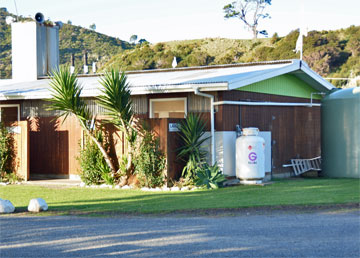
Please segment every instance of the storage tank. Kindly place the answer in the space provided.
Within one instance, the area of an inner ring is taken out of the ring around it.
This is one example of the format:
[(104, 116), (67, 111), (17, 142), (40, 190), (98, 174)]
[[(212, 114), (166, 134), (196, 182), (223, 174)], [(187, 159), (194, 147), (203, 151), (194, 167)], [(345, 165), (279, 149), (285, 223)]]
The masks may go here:
[(265, 141), (262, 137), (258, 136), (259, 132), (259, 128), (244, 128), (242, 131), (242, 136), (236, 139), (236, 176), (240, 179), (241, 183), (248, 184), (252, 184), (261, 183), (263, 178), (265, 177)]
[(322, 100), (321, 113), (322, 162), (322, 171), (325, 176), (334, 177), (360, 178), (360, 87), (356, 88), (353, 88), (338, 90), (328, 95)]

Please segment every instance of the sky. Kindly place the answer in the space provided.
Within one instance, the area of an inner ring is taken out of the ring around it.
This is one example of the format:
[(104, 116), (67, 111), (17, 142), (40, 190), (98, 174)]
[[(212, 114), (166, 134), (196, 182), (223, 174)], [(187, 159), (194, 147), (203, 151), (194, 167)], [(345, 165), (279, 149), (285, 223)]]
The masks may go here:
[[(128, 41), (133, 34), (137, 35), (139, 39), (145, 39), (152, 43), (176, 40), (196, 39), (214, 37), (238, 39), (252, 39), (252, 35), (238, 18), (224, 20), (223, 6), (234, 0), (60, 0), (56, 1), (50, 0), (0, 0), (0, 7), (6, 7), (9, 12), (16, 14), (15, 3), (19, 15), (34, 17), (35, 13), (40, 12), (44, 14), (45, 18), (54, 21), (61, 21), (65, 23), (70, 20), (73, 25), (79, 25), (87, 28), (95, 22), (96, 31)], [(266, 29), (270, 37), (276, 32), (281, 36), (285, 36), (291, 31), (301, 27), (311, 30), (332, 30), (349, 27), (351, 25), (360, 25), (360, 0), (272, 0), (272, 5), (267, 7), (266, 11), (270, 14), (272, 19), (260, 20), (258, 30)]]

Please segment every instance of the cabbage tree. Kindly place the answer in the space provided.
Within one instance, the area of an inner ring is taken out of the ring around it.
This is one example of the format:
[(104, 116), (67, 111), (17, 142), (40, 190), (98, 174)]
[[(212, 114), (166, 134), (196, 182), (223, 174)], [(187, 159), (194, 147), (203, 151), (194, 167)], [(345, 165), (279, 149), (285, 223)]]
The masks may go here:
[(137, 132), (134, 121), (134, 113), (132, 106), (130, 86), (127, 81), (127, 77), (124, 72), (120, 73), (117, 69), (113, 69), (104, 73), (100, 80), (102, 86), (102, 94), (97, 98), (97, 102), (106, 109), (106, 114), (109, 118), (107, 122), (113, 124), (116, 128), (124, 133), (125, 137), (129, 144), (128, 149), (126, 172), (130, 173), (133, 163), (132, 158)]
[(94, 142), (101, 152), (113, 175), (115, 176), (116, 170), (113, 164), (109, 155), (106, 151), (102, 143), (98, 141), (96, 137), (95, 132), (91, 127), (91, 121), (93, 117), (83, 98), (81, 98), (82, 87), (78, 81), (76, 73), (71, 73), (67, 67), (61, 67), (57, 70), (54, 70), (50, 78), (50, 82), (52, 97), (49, 101), (48, 110), (58, 110), (62, 112), (56, 117), (59, 118), (63, 117), (63, 123), (69, 115), (74, 115), (77, 119), (84, 131), (90, 138)]

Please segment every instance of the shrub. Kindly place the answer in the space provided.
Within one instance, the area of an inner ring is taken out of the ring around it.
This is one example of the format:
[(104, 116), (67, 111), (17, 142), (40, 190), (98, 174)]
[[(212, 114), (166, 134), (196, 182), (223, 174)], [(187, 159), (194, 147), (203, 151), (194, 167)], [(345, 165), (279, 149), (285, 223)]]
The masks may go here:
[(212, 166), (211, 166), (206, 163), (205, 162), (202, 166), (197, 168), (196, 171), (197, 178), (195, 180), (196, 185), (199, 186), (205, 186), (209, 189), (216, 189), (223, 186), (223, 184), (226, 180), (225, 177), (220, 170), (219, 166), (216, 164)]
[(0, 182), (5, 182), (14, 183), (21, 180), (22, 179), (18, 176), (16, 174), (13, 170), (16, 165), (15, 159), (14, 140), (12, 136), (4, 125), (0, 122)]
[(138, 144), (138, 151), (134, 160), (135, 169), (134, 171), (136, 175), (141, 187), (154, 187), (163, 185), (164, 181), (164, 170), (166, 166), (166, 160), (164, 155), (161, 151), (159, 147), (159, 138), (154, 135), (145, 125), (141, 132), (142, 136), (140, 141)]
[(8, 131), (6, 127), (0, 122), (0, 172), (3, 173), (10, 173), (11, 171), (11, 164), (14, 157), (13, 139), (11, 135)]
[[(99, 184), (104, 182), (108, 184), (114, 184), (114, 179), (111, 175), (111, 171), (98, 147), (97, 148), (96, 144), (87, 137), (85, 137), (85, 142), (83, 147), (80, 152), (78, 159), (80, 163), (80, 176), (83, 182), (88, 185), (93, 184)], [(100, 131), (96, 132), (96, 136), (99, 141), (103, 143), (103, 137)]]

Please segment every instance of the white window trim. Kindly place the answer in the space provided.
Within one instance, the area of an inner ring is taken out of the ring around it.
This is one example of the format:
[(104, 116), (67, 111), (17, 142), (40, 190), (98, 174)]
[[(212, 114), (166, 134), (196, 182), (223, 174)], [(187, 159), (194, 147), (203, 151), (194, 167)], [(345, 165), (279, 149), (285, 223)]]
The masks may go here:
[(156, 102), (174, 101), (182, 100), (184, 101), (185, 113), (185, 118), (187, 115), (187, 97), (183, 97), (179, 98), (160, 98), (150, 99), (149, 104), (149, 118), (154, 118), (153, 115), (153, 103)]
[(13, 107), (17, 107), (17, 119), (19, 123), (20, 121), (20, 104), (0, 104), (0, 122), (2, 121), (1, 110), (2, 108)]

